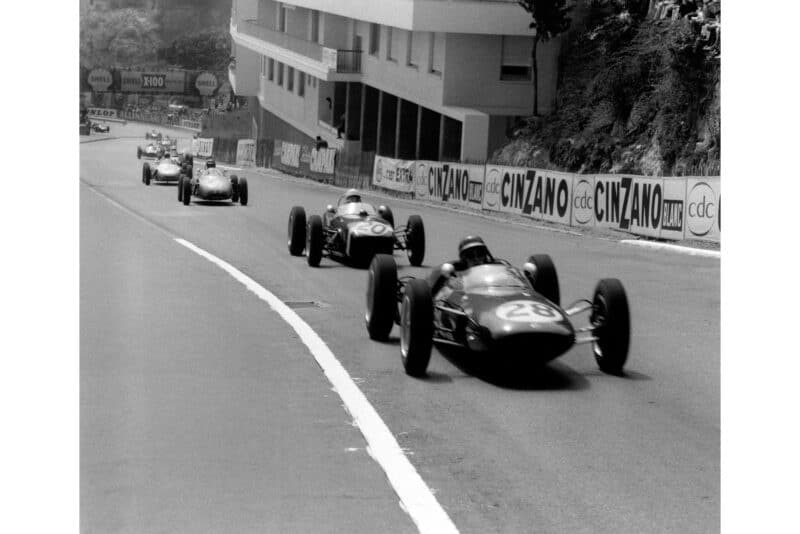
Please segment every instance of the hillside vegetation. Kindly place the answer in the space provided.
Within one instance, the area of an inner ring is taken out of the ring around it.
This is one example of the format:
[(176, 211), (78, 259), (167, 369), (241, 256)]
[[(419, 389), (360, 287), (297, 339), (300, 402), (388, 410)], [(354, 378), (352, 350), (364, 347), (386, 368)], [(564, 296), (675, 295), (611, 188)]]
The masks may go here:
[(590, 14), (585, 30), (574, 32), (564, 40), (556, 111), (548, 117), (528, 119), (514, 134), (514, 140), (493, 155), (492, 160), (497, 163), (584, 172), (601, 172), (663, 175), (719, 174), (720, 148), (720, 63), (718, 51), (707, 49), (698, 39), (698, 32), (687, 19), (654, 21), (625, 12), (597, 11)]

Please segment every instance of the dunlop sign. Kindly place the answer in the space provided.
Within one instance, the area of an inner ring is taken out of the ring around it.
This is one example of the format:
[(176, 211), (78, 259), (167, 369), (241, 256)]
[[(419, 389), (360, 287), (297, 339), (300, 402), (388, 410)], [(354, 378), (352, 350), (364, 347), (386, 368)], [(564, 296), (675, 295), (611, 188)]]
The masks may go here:
[(93, 118), (108, 119), (113, 119), (117, 118), (117, 109), (95, 108), (87, 108), (87, 112), (89, 116)]
[(237, 165), (246, 166), (255, 166), (256, 146), (255, 140), (251, 139), (241, 139), (237, 141), (236, 163)]
[(446, 163), (427, 161), (418, 161), (416, 167), (414, 183), (415, 198), (436, 200), (452, 204), (480, 209), (483, 201), (484, 173), (484, 166), (453, 163)]

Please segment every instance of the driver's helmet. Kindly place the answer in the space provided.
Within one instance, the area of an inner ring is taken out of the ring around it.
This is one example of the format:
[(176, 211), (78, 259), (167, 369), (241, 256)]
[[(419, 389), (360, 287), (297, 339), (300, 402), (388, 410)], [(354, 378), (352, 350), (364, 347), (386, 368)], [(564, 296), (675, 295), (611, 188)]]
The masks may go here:
[(216, 163), (214, 159), (208, 159), (206, 163), (206, 167), (207, 169), (216, 167)]
[(350, 189), (346, 191), (345, 196), (345, 202), (348, 203), (354, 202), (359, 203), (361, 202), (361, 197), (357, 189)]
[(459, 243), (458, 250), (460, 260), (468, 267), (489, 263), (492, 261), (492, 257), (482, 238), (475, 236), (467, 236)]

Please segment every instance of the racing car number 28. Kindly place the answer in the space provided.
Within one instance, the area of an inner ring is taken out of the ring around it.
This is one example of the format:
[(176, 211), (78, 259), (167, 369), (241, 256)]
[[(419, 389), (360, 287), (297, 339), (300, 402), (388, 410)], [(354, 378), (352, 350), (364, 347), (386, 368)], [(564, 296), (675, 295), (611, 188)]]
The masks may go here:
[(505, 303), (499, 306), (496, 310), (496, 315), (501, 319), (516, 322), (538, 322), (555, 320), (559, 318), (559, 314), (551, 307), (543, 303), (526, 300), (519, 300)]

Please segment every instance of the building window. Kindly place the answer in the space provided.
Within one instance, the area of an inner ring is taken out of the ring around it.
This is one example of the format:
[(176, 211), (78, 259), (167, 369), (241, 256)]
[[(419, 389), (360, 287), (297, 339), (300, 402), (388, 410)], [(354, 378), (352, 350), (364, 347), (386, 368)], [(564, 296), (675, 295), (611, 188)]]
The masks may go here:
[(286, 89), (290, 92), (292, 92), (294, 87), (294, 68), (292, 67), (287, 67), (287, 82)]
[(417, 67), (417, 65), (414, 61), (413, 52), (413, 44), (414, 38), (413, 40), (414, 32), (412, 31), (407, 31), (406, 52), (406, 65), (412, 67)]
[(273, 58), (268, 58), (268, 68), (267, 70), (268, 74), (268, 78), (269, 82), (274, 80), (275, 62)]
[(310, 41), (317, 43), (319, 42), (319, 11), (313, 10), (310, 17), (310, 35), (309, 37)]
[(531, 61), (532, 39), (528, 37), (518, 36), (502, 36), (502, 51), (500, 79), (506, 81), (531, 81)]
[(277, 85), (282, 86), (283, 86), (283, 76), (284, 72), (283, 65), (281, 62), (277, 62)]
[(278, 11), (277, 22), (277, 28), (276, 28), (278, 32), (286, 32), (286, 7), (282, 3), (278, 3), (277, 6)]
[(430, 68), (430, 72), (436, 75), (442, 75), (442, 68), (444, 60), (444, 33), (434, 32), (430, 34), (429, 60)]
[(305, 92), (305, 73), (302, 71), (298, 71), (298, 95), (302, 97), (304, 96)]
[(393, 40), (393, 34), (392, 27), (387, 27), (386, 53), (386, 59), (394, 62), (394, 57), (392, 56)]
[(380, 46), (380, 24), (371, 23), (370, 26), (370, 32), (369, 53), (376, 56), (378, 55)]

